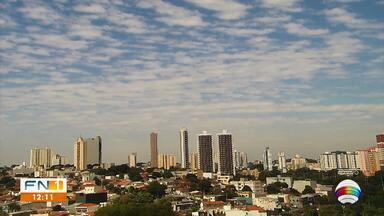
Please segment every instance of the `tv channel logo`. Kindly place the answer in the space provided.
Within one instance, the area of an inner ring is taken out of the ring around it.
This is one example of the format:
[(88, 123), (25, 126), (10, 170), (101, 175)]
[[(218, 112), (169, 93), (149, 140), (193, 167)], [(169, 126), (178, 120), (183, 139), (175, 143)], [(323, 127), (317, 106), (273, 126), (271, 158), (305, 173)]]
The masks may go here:
[(337, 186), (335, 190), (335, 194), (337, 198), (340, 203), (345, 204), (350, 203), (348, 204), (353, 204), (358, 201), (358, 200), (361, 195), (361, 190), (359, 186), (355, 181), (348, 179), (341, 181)]
[(21, 178), (20, 181), (20, 201), (25, 202), (65, 202), (67, 193), (67, 180), (64, 178)]

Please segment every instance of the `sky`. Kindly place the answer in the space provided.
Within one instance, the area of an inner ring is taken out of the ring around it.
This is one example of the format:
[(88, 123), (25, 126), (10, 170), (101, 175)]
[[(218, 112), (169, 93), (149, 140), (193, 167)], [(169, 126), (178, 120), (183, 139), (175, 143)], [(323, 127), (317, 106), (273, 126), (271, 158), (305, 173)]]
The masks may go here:
[(268, 145), (276, 158), (277, 151), (285, 151), (288, 156), (299, 154), (316, 159), (323, 151), (363, 149), (375, 144), (375, 135), (384, 131), (384, 1), (336, 0), (176, 0), (137, 0), (123, 1), (115, 0), (85, 1), (63, 0), (50, 1), (26, 0), (3, 0), (0, 4), (0, 164), (18, 164), (29, 159), (29, 150), (34, 147), (50, 147), (56, 152), (72, 159), (73, 143), (78, 136), (89, 137), (100, 135), (103, 140), (103, 162), (126, 163), (128, 153), (137, 152), (139, 161), (149, 161), (149, 133), (157, 130), (159, 152), (179, 154), (179, 129), (187, 126), (190, 136), (190, 152), (196, 152), (196, 135), (205, 130), (214, 135), (226, 129), (233, 134), (233, 141), (237, 150), (247, 152), (249, 160), (262, 159), (262, 150)]

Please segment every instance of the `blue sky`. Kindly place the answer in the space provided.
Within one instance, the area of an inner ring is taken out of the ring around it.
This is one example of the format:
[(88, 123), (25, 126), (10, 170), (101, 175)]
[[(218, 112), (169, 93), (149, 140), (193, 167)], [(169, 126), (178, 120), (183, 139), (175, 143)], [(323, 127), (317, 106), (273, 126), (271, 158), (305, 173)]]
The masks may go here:
[(298, 153), (315, 159), (321, 152), (339, 149), (354, 150), (372, 145), (376, 134), (384, 130), (384, 1), (334, 0), (313, 1), (293, 0), (199, 0), (165, 1), (155, 0), (111, 1), (17, 1), (7, 0), (0, 3), (0, 120), (1, 164), (28, 162), (28, 150), (35, 146), (49, 146), (58, 152), (72, 157), (72, 144), (77, 136), (102, 136), (104, 143), (104, 159), (108, 162), (126, 162), (128, 153), (138, 152), (139, 160), (149, 160), (149, 134), (152, 130), (159, 131), (159, 152), (178, 153), (178, 129), (186, 125), (190, 130), (192, 152), (196, 147), (195, 135), (205, 129), (213, 134), (224, 128), (233, 133), (236, 148), (248, 153), (250, 159), (261, 159), (261, 150), (269, 145), (274, 153), (285, 150), (289, 156)]

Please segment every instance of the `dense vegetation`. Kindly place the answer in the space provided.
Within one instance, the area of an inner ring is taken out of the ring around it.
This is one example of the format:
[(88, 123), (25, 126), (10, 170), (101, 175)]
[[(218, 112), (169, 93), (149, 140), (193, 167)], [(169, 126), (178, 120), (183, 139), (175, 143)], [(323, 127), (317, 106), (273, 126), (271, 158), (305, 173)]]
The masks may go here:
[[(374, 176), (366, 177), (360, 173), (357, 175), (350, 177), (337, 175), (337, 171), (321, 172), (311, 170), (304, 168), (303, 169), (288, 171), (290, 172), (284, 175), (295, 177), (293, 179), (309, 179), (314, 180), (318, 183), (336, 186), (340, 182), (345, 179), (351, 179), (358, 183), (361, 188), (362, 192), (361, 196), (358, 202), (352, 205), (341, 206), (334, 195), (332, 195), (326, 199), (323, 198), (319, 199), (315, 206), (305, 206), (303, 214), (310, 216), (347, 215), (356, 216), (360, 215), (367, 216), (384, 215), (384, 171), (377, 172)], [(307, 193), (312, 192), (308, 187)], [(286, 215), (296, 215), (294, 214), (283, 214)]]

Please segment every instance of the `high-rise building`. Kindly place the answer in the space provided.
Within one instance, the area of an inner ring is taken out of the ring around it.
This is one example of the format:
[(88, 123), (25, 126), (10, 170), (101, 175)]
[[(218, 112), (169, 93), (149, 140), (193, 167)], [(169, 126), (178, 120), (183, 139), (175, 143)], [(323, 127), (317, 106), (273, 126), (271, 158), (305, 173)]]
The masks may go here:
[(247, 158), (247, 154), (244, 152), (239, 152), (235, 150), (235, 164), (236, 168), (243, 168), (247, 167), (247, 162), (248, 164)]
[(61, 156), (63, 155), (56, 154), (52, 152), (51, 162), (52, 164), (51, 163), (52, 167), (54, 165), (64, 165), (69, 163), (68, 158), (65, 156)]
[(137, 153), (132, 153), (128, 155), (128, 166), (131, 167), (136, 167), (137, 161)]
[(190, 156), (189, 160), (190, 162), (190, 169), (193, 170), (197, 170), (198, 168), (198, 153), (191, 153)]
[(266, 147), (264, 152), (263, 154), (264, 166), (264, 170), (272, 171), (273, 170), (272, 159), (272, 155), (270, 149), (269, 151), (269, 147)]
[(212, 139), (212, 135), (207, 133), (205, 130), (202, 134), (198, 134), (197, 137), (198, 160), (198, 168), (204, 172), (208, 173), (212, 173), (213, 171), (213, 154)]
[(150, 135), (150, 142), (151, 158), (151, 167), (157, 167), (158, 165), (158, 151), (157, 140), (157, 136), (158, 134), (154, 132), (153, 131)]
[(356, 153), (356, 161), (358, 169), (362, 172), (363, 172), (363, 174), (367, 176), (371, 175), (370, 171), (368, 155), (368, 150), (357, 150)]
[(278, 155), (278, 168), (281, 172), (285, 173), (287, 172), (286, 161), (285, 152), (279, 152)]
[(355, 152), (335, 151), (333, 152), (326, 152), (320, 155), (320, 162), (321, 168), (322, 170), (345, 169), (357, 170), (356, 154)]
[(186, 128), (182, 128), (180, 131), (180, 145), (181, 163), (181, 168), (188, 168), (189, 166), (189, 159), (188, 142), (188, 132)]
[(42, 166), (45, 168), (49, 168), (52, 164), (52, 150), (49, 148), (40, 148), (36, 147), (36, 148), (31, 149), (30, 156), (30, 167)]
[(79, 170), (83, 170), (87, 168), (87, 165), (100, 164), (102, 163), (102, 141), (100, 136), (96, 136), (98, 137), (91, 138), (87, 138), (79, 137), (74, 144), (74, 163), (75, 167)]
[(379, 154), (378, 149), (374, 146), (372, 147), (370, 147), (367, 149), (368, 153), (368, 159), (370, 175), (372, 175), (376, 172), (380, 170), (380, 165)]
[(380, 165), (380, 169), (383, 170), (384, 170), (384, 133), (376, 135), (377, 146), (376, 146), (378, 154), (378, 158)]
[(217, 136), (218, 152), (219, 156), (218, 167), (218, 171), (219, 175), (226, 176), (236, 175), (235, 174), (234, 153), (234, 149), (232, 141), (232, 134), (229, 133), (225, 130), (223, 130), (222, 133), (218, 133)]
[(291, 160), (291, 169), (295, 170), (306, 167), (306, 159), (298, 154), (296, 154)]
[(384, 133), (383, 133), (376, 135), (376, 142), (379, 143), (384, 143)]
[(176, 167), (176, 156), (172, 154), (159, 154), (158, 157), (158, 168), (169, 169), (172, 167)]

